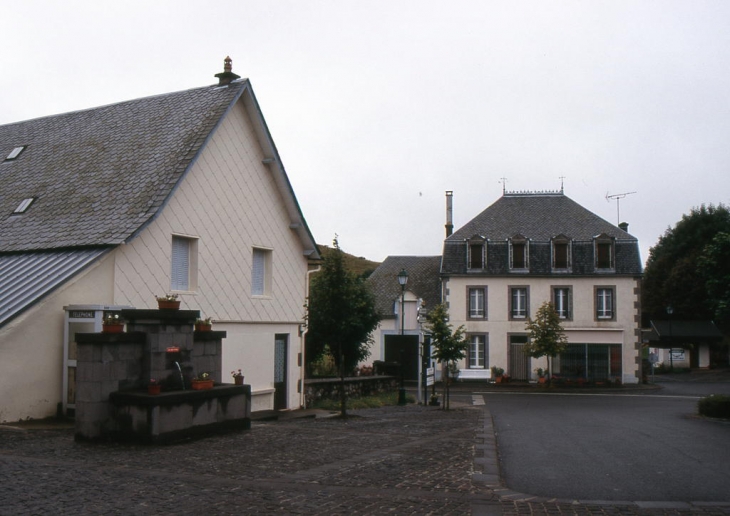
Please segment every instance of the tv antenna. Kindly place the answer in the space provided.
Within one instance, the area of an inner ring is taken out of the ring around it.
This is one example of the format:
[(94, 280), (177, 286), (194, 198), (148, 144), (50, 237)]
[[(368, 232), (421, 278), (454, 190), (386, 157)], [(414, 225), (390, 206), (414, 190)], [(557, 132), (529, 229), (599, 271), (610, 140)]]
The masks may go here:
[(617, 210), (617, 225), (621, 224), (620, 223), (620, 213), (619, 208), (620, 200), (624, 198), (629, 195), (637, 193), (638, 192), (629, 192), (618, 194), (609, 195), (607, 191), (606, 198), (607, 202), (611, 202), (611, 200), (616, 200)]

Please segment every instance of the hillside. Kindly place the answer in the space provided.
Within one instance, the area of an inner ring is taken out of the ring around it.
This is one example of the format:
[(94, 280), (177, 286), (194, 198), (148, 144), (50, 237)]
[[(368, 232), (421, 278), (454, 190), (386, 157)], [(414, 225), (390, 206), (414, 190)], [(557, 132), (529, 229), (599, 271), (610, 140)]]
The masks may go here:
[[(363, 257), (357, 257), (343, 251), (345, 268), (358, 276), (363, 277), (367, 277), (381, 264), (378, 262), (370, 261)], [(322, 258), (324, 258), (333, 251), (333, 248), (323, 245), (317, 244)]]

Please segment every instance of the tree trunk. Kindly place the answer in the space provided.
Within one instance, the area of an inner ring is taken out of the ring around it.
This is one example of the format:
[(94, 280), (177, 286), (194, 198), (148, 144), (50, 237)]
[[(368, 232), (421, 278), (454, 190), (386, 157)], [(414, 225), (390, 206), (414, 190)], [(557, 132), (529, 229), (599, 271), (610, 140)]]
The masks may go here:
[(346, 398), (344, 376), (344, 365), (342, 345), (340, 342), (339, 347), (339, 358), (340, 380), (340, 397), (341, 417), (347, 417), (346, 408)]

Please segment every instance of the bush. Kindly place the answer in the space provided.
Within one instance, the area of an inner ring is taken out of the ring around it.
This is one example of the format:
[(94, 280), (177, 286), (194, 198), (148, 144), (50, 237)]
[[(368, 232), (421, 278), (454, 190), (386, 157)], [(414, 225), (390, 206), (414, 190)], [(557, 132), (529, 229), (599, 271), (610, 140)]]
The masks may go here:
[(730, 396), (724, 395), (711, 395), (701, 399), (698, 403), (698, 408), (700, 415), (717, 418), (730, 418)]

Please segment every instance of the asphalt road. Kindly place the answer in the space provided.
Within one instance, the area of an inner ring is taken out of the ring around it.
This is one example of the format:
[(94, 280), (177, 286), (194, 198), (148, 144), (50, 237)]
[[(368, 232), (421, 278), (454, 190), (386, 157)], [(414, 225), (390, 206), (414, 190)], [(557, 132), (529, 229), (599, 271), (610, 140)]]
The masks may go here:
[(697, 399), (706, 393), (730, 393), (730, 384), (705, 384), (694, 382), (668, 381), (660, 391), (638, 391), (634, 394), (566, 393), (503, 393), (491, 391), (482, 395), (493, 418), (502, 474), (506, 486), (513, 490), (538, 496), (585, 500), (638, 501), (730, 502), (730, 422), (705, 419), (696, 416)]

